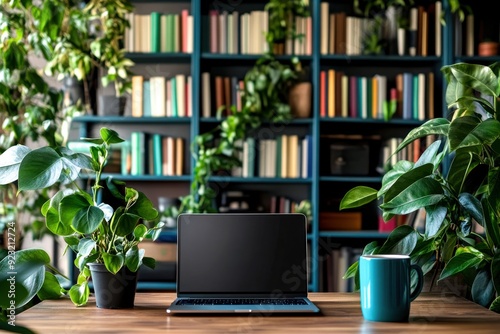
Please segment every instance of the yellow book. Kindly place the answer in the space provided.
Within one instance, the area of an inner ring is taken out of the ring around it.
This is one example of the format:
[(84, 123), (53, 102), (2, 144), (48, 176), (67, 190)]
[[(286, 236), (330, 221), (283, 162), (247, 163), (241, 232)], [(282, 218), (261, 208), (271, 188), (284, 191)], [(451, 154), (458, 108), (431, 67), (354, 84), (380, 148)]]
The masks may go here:
[(328, 117), (332, 118), (335, 117), (335, 70), (333, 69), (329, 69), (328, 72)]
[(372, 118), (376, 119), (378, 116), (378, 103), (379, 105), (378, 98), (378, 81), (376, 76), (372, 77), (372, 99), (371, 112)]
[(288, 142), (287, 146), (288, 150), (287, 159), (287, 177), (292, 178), (297, 178), (299, 173), (298, 166), (299, 166), (298, 157), (298, 147), (299, 149), (298, 135), (294, 134), (292, 135), (288, 135)]
[(143, 84), (144, 80), (143, 76), (136, 75), (132, 77), (132, 94), (131, 99), (132, 97), (131, 108), (131, 115), (134, 117), (143, 117)]

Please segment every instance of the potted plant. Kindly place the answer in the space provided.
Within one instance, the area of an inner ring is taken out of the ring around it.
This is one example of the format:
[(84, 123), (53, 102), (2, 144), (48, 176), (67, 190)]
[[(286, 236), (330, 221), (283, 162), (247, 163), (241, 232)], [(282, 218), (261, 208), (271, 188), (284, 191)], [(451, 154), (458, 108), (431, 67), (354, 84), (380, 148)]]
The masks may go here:
[[(127, 186), (122, 182), (109, 178), (104, 182), (101, 178), (110, 150), (110, 146), (123, 141), (116, 132), (107, 128), (100, 128), (100, 138), (84, 139), (92, 143), (89, 154), (75, 153), (65, 147), (59, 146), (54, 147), (46, 146), (32, 150), (24, 145), (17, 145), (10, 148), (0, 156), (0, 183), (4, 184), (17, 180), (20, 192), (42, 189), (58, 184), (63, 185), (42, 207), (42, 213), (45, 217), (47, 228), (56, 235), (62, 236), (68, 245), (76, 254), (75, 264), (80, 271), (76, 284), (69, 289), (69, 296), (75, 305), (86, 305), (89, 295), (89, 281), (91, 277), (94, 285), (97, 306), (107, 308), (133, 307), (138, 268), (143, 264), (154, 268), (155, 260), (144, 256), (144, 250), (139, 249), (138, 244), (145, 238), (154, 240), (159, 234), (163, 223), (158, 222), (158, 213), (149, 199), (141, 192)], [(86, 170), (91, 172), (90, 178), (93, 183), (89, 192), (79, 187), (78, 182)], [(112, 203), (108, 204), (101, 201), (101, 193), (106, 190), (111, 194)], [(101, 275), (110, 281), (100, 282)], [(120, 292), (115, 301), (113, 292)]]
[[(396, 215), (405, 215), (421, 209), (426, 211), (425, 232), (420, 232), (407, 225), (398, 226), (381, 246), (371, 242), (364, 249), (364, 254), (396, 253), (409, 254), (414, 262), (420, 264), (425, 274), (433, 269), (440, 273), (439, 280), (460, 274), (469, 286), (472, 300), (495, 311), (500, 313), (500, 225), (500, 173), (500, 129), (498, 100), (500, 91), (500, 64), (496, 63), (490, 66), (462, 63), (443, 66), (442, 71), (447, 81), (446, 100), (451, 110), (450, 119), (444, 118), (433, 119), (410, 131), (397, 150), (401, 150), (413, 141), (429, 135), (436, 135), (440, 138), (426, 148), (417, 162), (400, 160), (384, 175), (380, 189), (358, 186), (347, 192), (341, 202), (340, 209), (357, 208), (378, 198), (383, 219), (387, 221)], [(356, 261), (347, 271), (345, 278), (358, 276), (358, 264)], [(485, 231), (480, 233), (474, 231), (473, 226), (476, 221)]]

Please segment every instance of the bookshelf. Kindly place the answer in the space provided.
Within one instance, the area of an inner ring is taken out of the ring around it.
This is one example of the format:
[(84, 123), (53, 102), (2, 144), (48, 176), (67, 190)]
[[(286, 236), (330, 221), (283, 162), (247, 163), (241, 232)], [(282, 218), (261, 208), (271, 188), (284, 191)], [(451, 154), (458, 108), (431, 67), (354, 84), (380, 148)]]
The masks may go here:
[[(377, 170), (380, 166), (380, 156), (385, 140), (397, 137), (403, 137), (414, 127), (422, 123), (424, 119), (396, 117), (386, 122), (379, 114), (375, 117), (347, 117), (322, 115), (322, 98), (327, 99), (327, 94), (322, 93), (321, 78), (323, 72), (333, 69), (352, 77), (372, 77), (376, 75), (384, 75), (392, 88), (396, 75), (404, 72), (416, 75), (421, 72), (434, 74), (432, 107), (434, 116), (442, 116), (446, 109), (443, 95), (445, 82), (439, 72), (442, 66), (463, 59), (476, 59), (455, 56), (453, 44), (453, 23), (442, 26), (442, 49), (440, 55), (430, 52), (426, 55), (370, 55), (323, 52), (321, 48), (321, 19), (324, 8), (321, 0), (310, 0), (311, 17), (310, 50), (305, 49), (299, 57), (303, 65), (309, 67), (312, 86), (312, 114), (310, 118), (295, 119), (286, 124), (266, 124), (253, 136), (260, 138), (285, 134), (298, 134), (300, 138), (310, 134), (313, 144), (309, 153), (312, 162), (310, 176), (294, 178), (268, 177), (255, 176), (249, 177), (219, 175), (211, 177), (211, 184), (220, 193), (231, 191), (241, 191), (255, 194), (260, 201), (260, 210), (269, 210), (271, 196), (289, 197), (296, 202), (308, 198), (312, 204), (313, 219), (308, 234), (311, 261), (309, 291), (318, 291), (325, 286), (321, 282), (323, 253), (346, 246), (359, 248), (371, 241), (380, 241), (387, 237), (388, 232), (378, 232), (377, 212), (371, 208), (364, 212), (361, 230), (328, 231), (320, 229), (319, 217), (321, 212), (338, 211), (338, 201), (348, 189), (360, 184), (375, 185), (381, 181), (382, 175)], [(90, 136), (102, 124), (107, 124), (125, 136), (138, 127), (142, 130), (166, 134), (173, 134), (185, 138), (184, 159), (184, 173), (180, 176), (136, 175), (113, 175), (130, 183), (153, 198), (165, 195), (175, 197), (187, 195), (192, 178), (193, 168), (189, 147), (197, 134), (201, 134), (217, 125), (219, 121), (215, 116), (215, 99), (212, 92), (209, 114), (203, 114), (203, 73), (209, 73), (212, 79), (216, 76), (235, 76), (241, 79), (260, 56), (251, 52), (242, 53), (226, 45), (226, 52), (210, 52), (210, 14), (212, 10), (245, 13), (264, 8), (266, 1), (208, 2), (199, 0), (151, 1), (133, 1), (137, 13), (145, 14), (153, 12), (178, 13), (186, 9), (192, 17), (192, 52), (128, 52), (129, 57), (136, 63), (134, 70), (146, 78), (162, 73), (166, 78), (181, 73), (192, 78), (190, 90), (192, 114), (187, 117), (82, 116), (75, 119), (73, 123), (78, 124), (80, 136)], [(357, 144), (361, 141), (370, 148), (367, 157), (368, 171), (362, 175), (341, 175), (332, 173), (330, 157), (332, 144)], [(345, 12), (352, 14), (352, 0), (326, 1), (329, 5), (329, 13)], [(138, 288), (167, 289), (175, 288), (175, 282), (141, 282)], [(443, 10), (449, 23), (451, 17), (446, 0), (442, 0)], [(422, 0), (415, 3), (429, 6), (434, 1)], [(290, 61), (291, 55), (278, 56), (279, 60)], [(487, 62), (491, 58), (480, 58)]]

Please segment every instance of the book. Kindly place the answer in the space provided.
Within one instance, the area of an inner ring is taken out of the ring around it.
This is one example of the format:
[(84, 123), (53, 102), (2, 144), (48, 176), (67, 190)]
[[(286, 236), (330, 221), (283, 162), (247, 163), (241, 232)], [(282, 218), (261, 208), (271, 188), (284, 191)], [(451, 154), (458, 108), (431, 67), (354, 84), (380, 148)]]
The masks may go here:
[(133, 75), (131, 81), (132, 85), (131, 108), (131, 115), (134, 117), (143, 117), (143, 87), (144, 77), (140, 75)]
[(327, 2), (321, 2), (320, 5), (321, 20), (320, 25), (320, 44), (320, 53), (323, 54), (328, 54), (329, 28), (329, 19), (330, 15), (329, 10), (329, 3)]
[(186, 79), (185, 75), (181, 74), (175, 75), (176, 92), (177, 112), (177, 116), (180, 117), (186, 117), (185, 93), (186, 87)]
[(160, 52), (161, 50), (161, 13), (155, 11), (150, 13), (150, 27), (151, 35), (150, 33), (151, 41), (151, 52)]
[(166, 100), (165, 94), (166, 88), (166, 81), (165, 77), (161, 76), (154, 76), (150, 78), (150, 89), (151, 91), (150, 96), (151, 116), (156, 117), (166, 117), (166, 110), (165, 106)]
[(207, 118), (211, 116), (211, 86), (210, 73), (208, 72), (203, 72), (201, 76), (201, 81), (202, 101), (201, 105), (202, 109), (202, 117), (203, 117)]

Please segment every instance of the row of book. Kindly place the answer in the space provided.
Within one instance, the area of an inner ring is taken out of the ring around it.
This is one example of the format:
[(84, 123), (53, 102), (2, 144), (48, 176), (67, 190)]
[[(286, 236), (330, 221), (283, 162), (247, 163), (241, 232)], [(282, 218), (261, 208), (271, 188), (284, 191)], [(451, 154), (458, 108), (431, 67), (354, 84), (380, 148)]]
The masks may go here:
[(139, 131), (134, 131), (127, 142), (122, 145), (121, 156), (122, 165), (121, 166), (121, 173), (124, 175), (144, 175), (167, 176), (180, 176), (185, 174), (184, 167), (185, 147), (183, 138), (163, 135), (156, 133), (150, 133)]
[(191, 76), (187, 76), (182, 74), (178, 74), (170, 78), (160, 76), (153, 76), (148, 79), (140, 75), (133, 75), (132, 80), (131, 107), (131, 116), (136, 117), (150, 116), (153, 117), (190, 117), (192, 114), (192, 83)]
[[(385, 165), (385, 169), (391, 168), (399, 161), (405, 160), (415, 163), (420, 157), (427, 147), (438, 139), (436, 135), (429, 135), (425, 137), (415, 140), (409, 144), (404, 148), (398, 152), (395, 151), (404, 139), (395, 137), (389, 138), (383, 141), (382, 145), (380, 158), (381, 160), (381, 165)], [(382, 174), (385, 173), (384, 169), (378, 171)]]
[[(269, 13), (265, 10), (257, 10), (246, 13), (241, 13), (237, 11), (232, 12), (215, 10), (209, 11), (209, 29), (210, 37), (209, 49), (211, 53), (246, 54), (262, 54), (269, 51), (269, 46), (266, 40), (266, 34), (269, 24)], [(296, 34), (302, 37), (296, 39), (288, 38), (284, 43), (282, 50), (275, 50), (275, 53), (280, 54), (311, 55), (312, 51), (312, 21), (311, 17), (294, 17), (292, 16), (288, 19), (295, 24)]]
[(129, 13), (127, 18), (130, 24), (124, 37), (124, 47), (127, 52), (174, 52), (191, 53), (193, 50), (193, 17), (189, 14), (188, 10), (182, 10), (180, 14), (153, 12), (149, 14)]
[(284, 134), (272, 139), (263, 139), (257, 140), (252, 137), (247, 138), (243, 141), (237, 142), (240, 147), (236, 154), (237, 158), (243, 163), (240, 167), (233, 168), (231, 172), (232, 176), (243, 177), (289, 178), (307, 178), (312, 176), (312, 138), (309, 134), (302, 138), (295, 134)]
[[(319, 291), (338, 292), (352, 292), (354, 289), (354, 281), (352, 278), (348, 279), (344, 279), (343, 277), (350, 265), (357, 261), (362, 253), (362, 249), (353, 247), (345, 246), (339, 247), (336, 245), (332, 245), (330, 249), (323, 250), (323, 254), (319, 256), (318, 260), (319, 280)], [(327, 245), (328, 249), (331, 246)]]
[(215, 76), (212, 81), (211, 73), (205, 71), (202, 75), (201, 87), (202, 91), (202, 99), (201, 108), (203, 117), (207, 117), (216, 116), (216, 112), (220, 107), (224, 107), (222, 115), (226, 116), (231, 113), (231, 106), (235, 106), (237, 110), (241, 110), (242, 105), (242, 93), (244, 89), (244, 81), (234, 76)]
[[(390, 7), (386, 10), (384, 20), (380, 28), (378, 19), (352, 16), (343, 11), (335, 12), (331, 2), (321, 2), (321, 15), (320, 54), (335, 54), (358, 55), (366, 53), (365, 47), (367, 38), (380, 30), (379, 38), (386, 41), (387, 48), (381, 51), (386, 54), (392, 54), (416, 56), (441, 55), (442, 31), (441, 21), (442, 5), (441, 1), (435, 1), (426, 6), (421, 5), (412, 7), (407, 14), (402, 12), (401, 8)], [(397, 23), (405, 21), (409, 22), (408, 28), (399, 27)]]
[(394, 109), (398, 118), (407, 119), (422, 120), (433, 118), (435, 105), (434, 94), (434, 72), (422, 73), (399, 73), (392, 80), (386, 76), (377, 74), (371, 77), (348, 75), (342, 71), (333, 69), (320, 71), (320, 116), (327, 118), (337, 117), (371, 119), (383, 119), (387, 109)]

